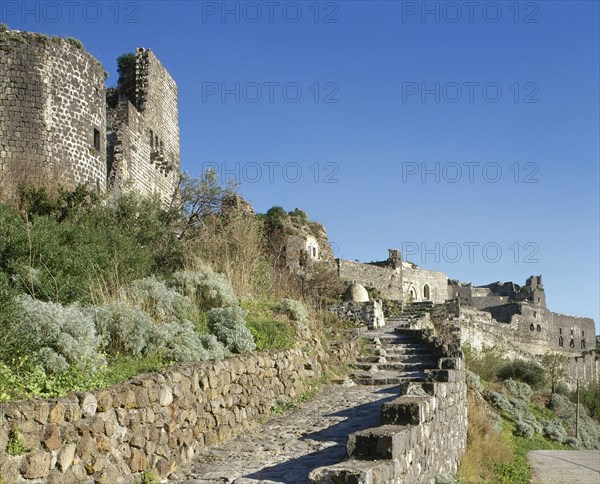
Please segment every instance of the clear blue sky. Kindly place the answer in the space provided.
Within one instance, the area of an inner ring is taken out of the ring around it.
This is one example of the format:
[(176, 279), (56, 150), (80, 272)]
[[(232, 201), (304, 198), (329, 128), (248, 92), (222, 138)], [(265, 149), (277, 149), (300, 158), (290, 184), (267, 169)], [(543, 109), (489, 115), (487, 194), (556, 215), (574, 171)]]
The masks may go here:
[(469, 7), (462, 2), (428, 2), (424, 12), (420, 2), (149, 2), (81, 2), (70, 10), (64, 2), (5, 2), (0, 2), (0, 20), (14, 28), (78, 37), (110, 72), (109, 85), (117, 82), (115, 58), (140, 46), (152, 48), (179, 85), (183, 168), (196, 175), (212, 163), (242, 179), (241, 190), (260, 212), (278, 204), (289, 210), (300, 207), (325, 225), (339, 257), (369, 261), (386, 258), (389, 247), (404, 249), (408, 259), (424, 267), (446, 271), (449, 277), (481, 284), (501, 280), (522, 283), (529, 274), (543, 274), (550, 310), (599, 319), (599, 4), (595, 1), (485, 2)]

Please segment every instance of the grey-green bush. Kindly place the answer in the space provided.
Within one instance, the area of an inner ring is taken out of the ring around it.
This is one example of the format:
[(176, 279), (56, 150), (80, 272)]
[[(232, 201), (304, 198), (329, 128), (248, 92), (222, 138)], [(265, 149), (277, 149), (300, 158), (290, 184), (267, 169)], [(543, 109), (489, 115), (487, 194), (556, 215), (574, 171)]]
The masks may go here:
[(483, 392), (484, 388), (481, 382), (480, 376), (470, 370), (466, 370), (466, 383), (468, 388), (474, 391), (481, 393)]
[(98, 352), (100, 341), (95, 329), (92, 312), (82, 308), (76, 304), (65, 306), (59, 304), (35, 300), (28, 296), (23, 296), (18, 299), (23, 309), (22, 318), (19, 324), (14, 328), (24, 354), (29, 354), (33, 362), (43, 368), (49, 374), (59, 374), (65, 372), (73, 365), (91, 371), (96, 371), (106, 364), (105, 358)]
[(292, 299), (282, 299), (278, 305), (278, 310), (288, 315), (291, 319), (299, 322), (305, 324), (308, 322), (308, 314), (303, 304), (299, 301)]
[(166, 322), (179, 321), (190, 318), (194, 310), (193, 302), (187, 297), (182, 295), (174, 289), (152, 276), (141, 280), (137, 280), (121, 289), (121, 298), (126, 301), (131, 305), (137, 306), (152, 318), (158, 322)]
[(529, 402), (532, 394), (532, 389), (528, 384), (520, 382), (515, 381), (511, 379), (502, 381), (503, 386), (506, 388), (510, 395), (526, 402)]
[(514, 434), (520, 436), (527, 438), (531, 438), (532, 437), (534, 433), (534, 429), (532, 426), (525, 422), (521, 420), (517, 420), (515, 424), (515, 429)]
[(210, 332), (230, 351), (236, 353), (254, 351), (256, 347), (252, 334), (245, 324), (246, 311), (239, 307), (229, 307), (213, 309), (208, 312), (208, 324)]
[(156, 325), (149, 315), (137, 307), (132, 307), (121, 301), (117, 301), (94, 310), (94, 319), (97, 331), (101, 337), (104, 348), (112, 355), (121, 354), (138, 356), (155, 354), (165, 343), (164, 334), (157, 330)]
[(214, 308), (238, 306), (239, 302), (229, 282), (223, 274), (216, 273), (206, 266), (196, 271), (180, 271), (175, 273), (169, 282), (171, 286), (176, 288), (178, 292), (186, 296), (196, 303), (199, 310), (209, 310)]

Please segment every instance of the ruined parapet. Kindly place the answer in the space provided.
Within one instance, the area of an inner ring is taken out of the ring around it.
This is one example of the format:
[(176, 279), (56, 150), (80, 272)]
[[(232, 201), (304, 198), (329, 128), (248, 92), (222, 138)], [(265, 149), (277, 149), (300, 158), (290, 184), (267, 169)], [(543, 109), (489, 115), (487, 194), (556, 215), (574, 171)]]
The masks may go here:
[(106, 138), (105, 71), (100, 62), (84, 50), (77, 40), (8, 30), (0, 33), (0, 182), (2, 186), (0, 197), (5, 200), (13, 198), (18, 184), (40, 186), (73, 188), (79, 184), (89, 184), (102, 190), (106, 187)]
[(180, 133), (178, 119), (178, 91), (175, 82), (150, 49), (138, 48), (135, 57), (135, 99), (131, 99), (123, 92), (115, 92), (118, 99), (116, 105), (108, 105), (108, 164), (110, 168), (109, 177), (113, 187), (117, 190), (129, 189), (146, 196), (157, 194), (164, 203), (168, 203), (174, 195), (178, 187), (180, 172)]

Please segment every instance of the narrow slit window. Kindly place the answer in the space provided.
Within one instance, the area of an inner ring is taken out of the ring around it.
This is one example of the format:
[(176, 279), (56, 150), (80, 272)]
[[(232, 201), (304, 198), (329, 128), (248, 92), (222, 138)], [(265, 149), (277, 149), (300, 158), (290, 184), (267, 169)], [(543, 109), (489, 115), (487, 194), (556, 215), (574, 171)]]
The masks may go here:
[(101, 148), (101, 142), (100, 135), (100, 131), (94, 128), (93, 133), (94, 139), (93, 137), (94, 144), (95, 151), (99, 153)]

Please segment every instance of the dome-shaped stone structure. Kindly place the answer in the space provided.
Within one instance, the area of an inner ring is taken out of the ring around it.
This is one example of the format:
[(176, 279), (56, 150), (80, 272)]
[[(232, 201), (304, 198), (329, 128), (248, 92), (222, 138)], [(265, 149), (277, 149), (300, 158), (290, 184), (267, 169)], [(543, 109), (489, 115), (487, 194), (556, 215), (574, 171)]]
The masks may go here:
[(343, 297), (345, 301), (356, 302), (369, 302), (369, 297), (368, 293), (363, 285), (357, 283), (353, 283), (345, 290)]

